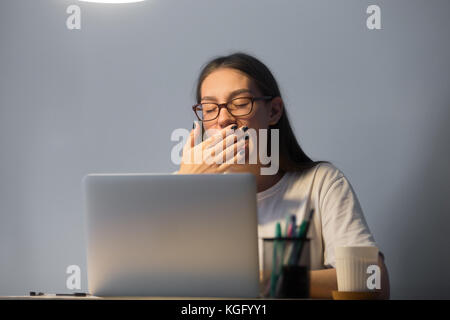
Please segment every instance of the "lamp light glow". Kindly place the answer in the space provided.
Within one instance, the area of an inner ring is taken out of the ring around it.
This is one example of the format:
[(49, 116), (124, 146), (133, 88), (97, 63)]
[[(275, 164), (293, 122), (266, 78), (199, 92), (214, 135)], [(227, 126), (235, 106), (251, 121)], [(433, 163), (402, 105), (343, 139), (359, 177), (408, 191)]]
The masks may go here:
[(78, 0), (84, 2), (101, 3), (117, 4), (128, 3), (142, 2), (146, 0)]

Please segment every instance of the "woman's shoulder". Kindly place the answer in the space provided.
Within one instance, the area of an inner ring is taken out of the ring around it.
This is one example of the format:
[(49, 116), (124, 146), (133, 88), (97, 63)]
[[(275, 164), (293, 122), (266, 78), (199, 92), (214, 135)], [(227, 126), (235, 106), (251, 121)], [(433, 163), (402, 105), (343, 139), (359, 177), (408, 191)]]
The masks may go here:
[(345, 177), (343, 172), (338, 168), (336, 166), (329, 162), (321, 162), (323, 163), (319, 163), (316, 167), (316, 175), (317, 177), (332, 181)]
[(321, 204), (323, 200), (333, 189), (333, 194), (335, 197), (344, 196), (350, 189), (351, 191), (350, 183), (344, 174), (342, 170), (341, 170), (330, 162), (322, 162), (303, 172), (290, 172), (292, 178), (291, 183), (293, 192), (297, 191), (304, 192), (305, 189), (311, 197), (316, 197)]
[(308, 179), (306, 180), (312, 179), (316, 181), (333, 181), (338, 179), (344, 177), (344, 173), (338, 168), (330, 162), (321, 162), (310, 168), (300, 171), (293, 172), (289, 172), (290, 176), (295, 180), (300, 179)]
[(310, 168), (305, 170), (299, 171), (295, 171), (288, 172), (289, 176), (288, 183), (291, 186), (289, 187), (295, 189), (304, 190), (303, 189), (314, 190), (319, 193), (326, 192), (333, 184), (338, 183), (346, 183), (346, 179), (344, 173), (336, 166), (329, 162), (321, 162)]

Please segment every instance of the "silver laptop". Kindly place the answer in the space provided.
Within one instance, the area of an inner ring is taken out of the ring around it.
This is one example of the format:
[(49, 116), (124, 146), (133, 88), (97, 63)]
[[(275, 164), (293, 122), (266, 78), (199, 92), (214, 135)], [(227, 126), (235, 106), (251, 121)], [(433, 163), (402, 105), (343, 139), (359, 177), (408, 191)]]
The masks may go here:
[(98, 296), (157, 296), (198, 297), (259, 297), (259, 287), (256, 188), (254, 176), (246, 173), (226, 174), (178, 175), (174, 174), (89, 174), (83, 178), (87, 239), (87, 268), (89, 293)]

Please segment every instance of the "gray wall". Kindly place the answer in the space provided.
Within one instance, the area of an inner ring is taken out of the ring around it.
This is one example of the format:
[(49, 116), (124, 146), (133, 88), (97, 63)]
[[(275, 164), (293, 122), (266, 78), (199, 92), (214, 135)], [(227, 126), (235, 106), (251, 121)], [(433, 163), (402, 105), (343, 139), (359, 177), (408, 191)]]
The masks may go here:
[[(85, 255), (80, 180), (87, 172), (169, 172), (177, 168), (170, 161), (172, 129), (191, 126), (194, 83), (201, 65), (213, 56), (239, 50), (254, 54), (269, 65), (279, 81), (296, 133), (306, 152), (314, 158), (330, 160), (346, 174), (356, 190), (375, 238), (387, 259), (393, 298), (450, 298), (449, 248), (450, 214), (449, 186), (450, 86), (449, 1), (274, 1), (149, 0), (143, 3), (124, 5), (107, 5), (83, 3), (72, 0), (0, 0), (0, 295), (20, 295), (32, 290), (65, 293), (66, 267), (76, 263), (83, 268), (82, 290), (86, 290)], [(382, 30), (370, 31), (365, 27), (365, 10), (369, 4), (379, 4), (382, 11)], [(68, 4), (79, 4), (82, 10), (82, 30), (69, 32), (65, 26)]]

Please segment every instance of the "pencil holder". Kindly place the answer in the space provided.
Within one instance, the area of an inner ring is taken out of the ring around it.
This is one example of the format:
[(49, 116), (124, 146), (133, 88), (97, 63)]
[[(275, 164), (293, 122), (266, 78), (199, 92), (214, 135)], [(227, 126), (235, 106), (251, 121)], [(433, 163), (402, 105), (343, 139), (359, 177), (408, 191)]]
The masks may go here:
[(263, 238), (263, 261), (261, 291), (261, 297), (266, 298), (309, 298), (309, 281), (310, 259), (310, 239), (306, 238), (292, 237), (293, 238), (281, 237), (279, 238)]

